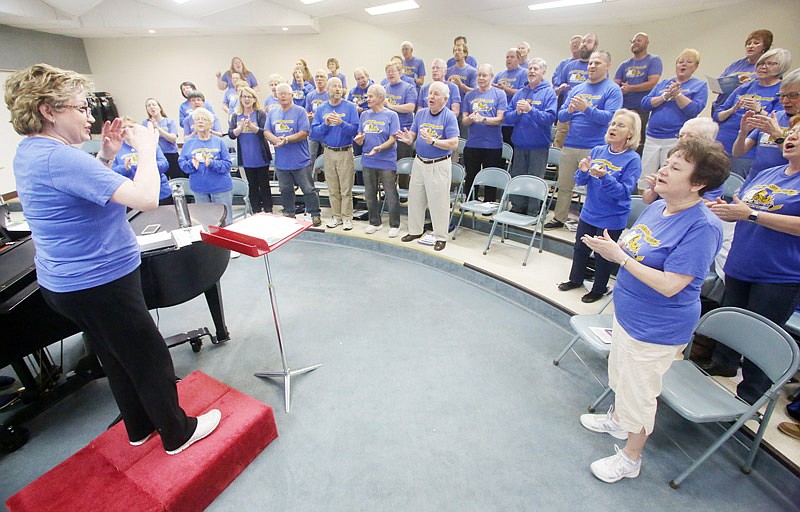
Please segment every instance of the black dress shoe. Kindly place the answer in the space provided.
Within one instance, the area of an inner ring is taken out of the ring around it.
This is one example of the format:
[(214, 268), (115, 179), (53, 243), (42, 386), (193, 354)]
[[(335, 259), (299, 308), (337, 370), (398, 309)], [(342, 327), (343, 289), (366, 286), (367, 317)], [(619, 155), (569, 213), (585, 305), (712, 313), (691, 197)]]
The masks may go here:
[(404, 235), (401, 239), (402, 242), (410, 242), (417, 239), (421, 238), (423, 236), (422, 234), (414, 235), (410, 234)]
[(700, 367), (711, 376), (732, 377), (737, 376), (737, 368), (733, 368), (725, 367), (716, 362), (712, 361), (712, 362), (704, 367)]
[(552, 220), (544, 224), (544, 229), (555, 229), (564, 227), (564, 223), (555, 219)]
[(437, 251), (441, 251), (445, 248), (446, 244), (446, 241), (438, 240), (440, 241), (436, 241), (434, 245), (434, 250)]
[(595, 292), (591, 291), (586, 294), (582, 296), (581, 301), (584, 303), (593, 303), (602, 298), (605, 295)]
[(8, 388), (12, 386), (16, 380), (15, 378), (8, 376), (0, 376), (0, 390), (3, 390)]
[(568, 291), (582, 286), (582, 283), (574, 283), (570, 281), (565, 281), (567, 282), (563, 282), (558, 285), (558, 289), (561, 291)]

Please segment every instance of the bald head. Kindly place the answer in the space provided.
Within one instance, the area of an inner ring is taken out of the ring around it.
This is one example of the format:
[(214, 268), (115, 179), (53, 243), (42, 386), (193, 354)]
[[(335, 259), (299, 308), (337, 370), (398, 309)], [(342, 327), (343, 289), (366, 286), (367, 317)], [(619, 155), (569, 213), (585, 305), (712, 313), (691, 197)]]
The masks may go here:
[(649, 37), (646, 33), (640, 32), (635, 34), (631, 40), (631, 51), (633, 55), (640, 59), (646, 56), (648, 51), (649, 41)]

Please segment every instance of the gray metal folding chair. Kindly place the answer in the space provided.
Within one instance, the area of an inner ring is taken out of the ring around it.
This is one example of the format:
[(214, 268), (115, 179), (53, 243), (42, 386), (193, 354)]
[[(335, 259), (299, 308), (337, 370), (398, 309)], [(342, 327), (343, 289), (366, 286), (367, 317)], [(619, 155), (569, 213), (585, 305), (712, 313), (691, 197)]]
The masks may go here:
[(670, 482), (670, 487), (675, 488), (717, 450), (724, 442), (730, 438), (749, 420), (754, 420), (760, 424), (749, 450), (749, 454), (741, 469), (745, 474), (749, 474), (781, 389), (800, 367), (800, 349), (792, 337), (783, 329), (773, 322), (755, 313), (740, 308), (722, 307), (711, 311), (701, 318), (695, 332), (712, 338), (738, 352), (757, 366), (765, 373), (772, 383), (771, 387), (751, 405), (740, 399), (721, 385), (688, 359), (691, 349), (691, 342), (685, 350), (685, 360), (675, 360), (664, 376), (661, 400), (687, 420), (697, 423), (722, 422), (734, 422), (715, 442), (681, 474)]
[(733, 201), (733, 196), (738, 193), (739, 190), (744, 182), (744, 178), (736, 174), (731, 173), (724, 183), (723, 188), (722, 197), (725, 201), (729, 203)]
[(512, 146), (504, 141), (502, 149), (502, 154), (501, 158), (506, 162), (506, 170), (511, 173), (511, 168), (514, 151)]
[[(232, 177), (232, 181), (233, 187), (232, 191), (233, 199), (233, 210), (232, 214), (233, 218), (244, 217), (253, 214), (249, 197), (249, 188), (248, 183), (244, 179), (236, 177)], [(244, 208), (240, 208), (243, 204)]]
[(496, 212), (499, 207), (499, 203), (493, 204), (477, 200), (477, 191), (480, 186), (494, 187), (500, 189), (505, 190), (511, 178), (510, 174), (506, 171), (502, 169), (494, 167), (490, 167), (482, 169), (478, 172), (473, 182), (472, 187), (467, 193), (467, 197), (465, 201), (461, 203), (457, 207), (460, 211), (458, 222), (453, 232), (452, 239), (455, 240), (459, 228), (460, 228), (465, 212), (472, 212), (472, 229), (475, 229), (475, 217), (476, 213), (483, 214), (491, 214)]
[(631, 211), (630, 211), (627, 219), (626, 228), (631, 229), (639, 217), (642, 213), (649, 205), (644, 203), (642, 196), (638, 195), (633, 195), (635, 196), (631, 196)]
[(466, 139), (459, 137), (456, 155), (456, 159), (457, 163), (459, 163), (463, 165), (464, 161), (463, 160), (463, 154), (466, 142)]
[(189, 178), (174, 178), (169, 181), (170, 189), (174, 189), (174, 184), (180, 184), (184, 192), (186, 199), (191, 198), (192, 202), (194, 201), (194, 194), (190, 186), (190, 182)]
[(318, 191), (321, 190), (327, 190), (328, 186), (326, 182), (315, 180), (321, 170), (324, 174), (324, 154), (320, 154), (315, 160), (313, 164), (313, 176), (315, 187)]
[(451, 184), (450, 197), (451, 211), (448, 226), (452, 225), (457, 206), (462, 199), (464, 183), (466, 175), (464, 167), (460, 164), (452, 161), (451, 168)]
[[(511, 179), (503, 194), (498, 211), (492, 218), (492, 226), (483, 255), (488, 253), (494, 233), (499, 225), (503, 226), (501, 242), (504, 242), (506, 237), (506, 227), (511, 226), (522, 228), (532, 228), (531, 238), (528, 247), (522, 266), (526, 266), (538, 229), (540, 237), (539, 253), (543, 252), (543, 227), (546, 214), (548, 187), (544, 180), (538, 177), (529, 175), (520, 175)], [(511, 195), (518, 195), (541, 201), (539, 213), (534, 216), (518, 213), (510, 212), (511, 203), (510, 199)]]
[[(411, 174), (414, 161), (414, 157), (404, 157), (397, 161), (396, 173), (398, 177), (402, 175), (410, 176)], [(405, 188), (400, 188), (398, 185), (398, 195), (401, 201), (407, 201), (409, 190)], [(385, 211), (386, 200), (385, 201), (385, 196), (381, 207), (381, 214)]]
[[(359, 181), (359, 176), (363, 176), (363, 167), (361, 161), (361, 155), (359, 155), (354, 157), (354, 164), (355, 182)], [(352, 188), (352, 196), (364, 196), (366, 192), (365, 186), (363, 185), (354, 184)], [(361, 179), (361, 180), (363, 184), (363, 179)]]

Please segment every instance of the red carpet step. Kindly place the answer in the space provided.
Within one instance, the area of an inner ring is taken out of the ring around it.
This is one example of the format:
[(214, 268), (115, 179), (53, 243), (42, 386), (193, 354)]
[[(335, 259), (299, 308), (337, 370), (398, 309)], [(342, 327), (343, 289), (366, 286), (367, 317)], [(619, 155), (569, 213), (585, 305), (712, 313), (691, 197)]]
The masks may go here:
[(221, 410), (222, 419), (218, 429), (210, 436), (178, 455), (170, 456), (165, 453), (158, 437), (154, 437), (142, 446), (134, 447), (130, 445), (121, 422), (95, 439), (87, 446), (9, 498), (6, 504), (10, 512), (31, 512), (93, 510), (110, 511), (198, 511), (208, 506), (278, 434), (272, 408), (196, 370), (178, 384), (180, 403), (189, 415), (196, 416), (214, 408)]

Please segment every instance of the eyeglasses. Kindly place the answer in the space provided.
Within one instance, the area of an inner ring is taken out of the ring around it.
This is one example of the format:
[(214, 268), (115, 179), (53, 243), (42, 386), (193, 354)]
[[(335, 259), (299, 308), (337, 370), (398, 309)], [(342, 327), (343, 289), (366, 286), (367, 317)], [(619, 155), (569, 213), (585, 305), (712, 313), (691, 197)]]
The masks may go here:
[(779, 100), (788, 99), (796, 99), (800, 96), (800, 92), (793, 92), (789, 93), (780, 93), (777, 95)]
[(770, 62), (764, 61), (762, 62), (758, 62), (756, 65), (756, 67), (764, 66), (765, 67), (775, 67), (779, 65), (779, 63), (775, 62)]
[(250, 95), (246, 95), (245, 94), (241, 95), (241, 98), (243, 99), (247, 98), (252, 99), (254, 99), (254, 97)]
[(67, 108), (76, 110), (86, 116), (91, 115), (91, 108), (88, 104), (80, 105), (70, 105), (64, 104), (66, 105), (60, 105), (60, 108)]

